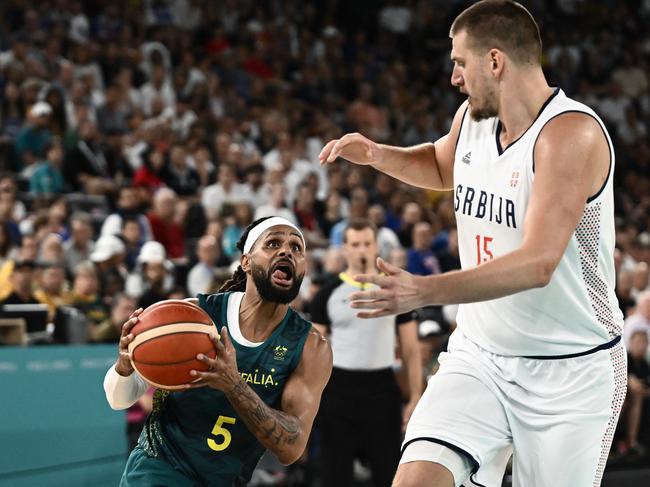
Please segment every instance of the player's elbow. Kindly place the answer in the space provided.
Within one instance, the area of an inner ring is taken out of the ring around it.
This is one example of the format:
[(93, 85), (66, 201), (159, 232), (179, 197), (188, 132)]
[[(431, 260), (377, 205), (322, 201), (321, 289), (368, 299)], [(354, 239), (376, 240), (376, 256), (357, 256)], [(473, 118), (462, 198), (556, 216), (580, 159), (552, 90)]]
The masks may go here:
[(533, 286), (531, 287), (539, 288), (547, 286), (550, 282), (559, 262), (560, 261), (550, 254), (545, 254), (539, 256), (534, 262), (534, 268), (531, 274), (533, 277)]
[(107, 396), (107, 401), (111, 409), (118, 411), (119, 410), (123, 410), (128, 408), (132, 405), (130, 404), (126, 404), (119, 401), (109, 396)]
[(120, 398), (116, 393), (114, 389), (111, 388), (109, 384), (105, 383), (104, 388), (107, 401), (112, 410), (123, 410), (129, 408), (135, 401), (132, 403), (128, 403)]
[(293, 448), (290, 450), (285, 451), (277, 454), (278, 459), (282, 465), (287, 466), (292, 464), (299, 460), (302, 456), (305, 448), (304, 446), (301, 447)]

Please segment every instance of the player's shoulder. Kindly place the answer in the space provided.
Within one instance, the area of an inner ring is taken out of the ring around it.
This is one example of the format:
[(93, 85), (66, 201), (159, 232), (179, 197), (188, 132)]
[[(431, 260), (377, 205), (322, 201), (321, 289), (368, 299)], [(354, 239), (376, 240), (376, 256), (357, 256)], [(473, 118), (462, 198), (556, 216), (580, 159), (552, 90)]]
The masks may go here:
[(602, 137), (606, 134), (603, 123), (594, 110), (587, 105), (577, 100), (570, 98), (558, 89), (541, 113), (542, 123), (537, 141), (553, 143), (564, 140), (571, 140), (575, 137), (587, 135)]
[(196, 298), (199, 304), (205, 303), (209, 303), (214, 305), (216, 304), (220, 304), (227, 301), (229, 295), (233, 293), (229, 292), (225, 292), (223, 293), (214, 293), (210, 294), (206, 293), (201, 293), (197, 294)]
[(325, 364), (329, 363), (331, 367), (332, 359), (332, 352), (329, 340), (316, 329), (311, 327), (304, 345), (303, 352), (303, 357), (305, 357), (309, 360), (317, 360)]
[(541, 129), (536, 142), (536, 149), (542, 149), (546, 146), (551, 150), (559, 144), (571, 144), (577, 150), (582, 145), (590, 145), (597, 141), (607, 141), (608, 137), (602, 124), (594, 114), (587, 111), (577, 110), (570, 110), (561, 112), (549, 119)]
[(277, 339), (282, 341), (285, 345), (289, 344), (297, 350), (301, 351), (296, 357), (296, 364), (309, 339), (310, 332), (313, 328), (311, 321), (307, 320), (298, 312), (289, 306), (286, 316), (283, 321), (279, 335)]
[(196, 304), (210, 314), (214, 318), (226, 312), (229, 298), (233, 293), (231, 292), (226, 292), (222, 293), (206, 294), (201, 293), (196, 296), (197, 303)]

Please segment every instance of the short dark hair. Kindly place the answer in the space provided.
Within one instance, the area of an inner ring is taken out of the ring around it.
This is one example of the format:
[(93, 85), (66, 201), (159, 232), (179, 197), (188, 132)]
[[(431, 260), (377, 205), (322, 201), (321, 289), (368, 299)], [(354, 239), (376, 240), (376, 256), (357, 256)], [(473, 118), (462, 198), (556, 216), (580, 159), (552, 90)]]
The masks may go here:
[(370, 220), (366, 218), (350, 218), (347, 223), (344, 230), (343, 235), (343, 242), (346, 243), (347, 241), (347, 232), (352, 229), (358, 231), (370, 228), (373, 232), (374, 236), (376, 239), (378, 231), (376, 225)]
[(474, 4), (459, 14), (452, 24), (450, 31), (450, 36), (456, 35), (463, 31), (467, 32), (470, 48), (476, 52), (482, 53), (494, 48), (502, 50), (517, 64), (541, 65), (542, 45), (538, 25), (528, 10), (520, 4), (511, 0), (483, 0)]

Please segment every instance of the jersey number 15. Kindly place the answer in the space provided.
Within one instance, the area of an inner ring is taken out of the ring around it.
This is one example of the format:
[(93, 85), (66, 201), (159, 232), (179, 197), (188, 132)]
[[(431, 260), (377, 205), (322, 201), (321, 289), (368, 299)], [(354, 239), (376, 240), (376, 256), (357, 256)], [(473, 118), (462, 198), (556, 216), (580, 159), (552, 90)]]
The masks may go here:
[(477, 265), (479, 265), (490, 260), (494, 257), (492, 252), (490, 248), (494, 237), (476, 235), (477, 253)]

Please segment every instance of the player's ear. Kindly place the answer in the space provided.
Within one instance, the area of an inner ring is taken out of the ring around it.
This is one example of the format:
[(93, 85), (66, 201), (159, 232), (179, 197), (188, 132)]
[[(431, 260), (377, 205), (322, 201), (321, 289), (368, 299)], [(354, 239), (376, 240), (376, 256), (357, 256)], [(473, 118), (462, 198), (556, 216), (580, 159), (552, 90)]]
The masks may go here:
[(248, 254), (245, 254), (241, 256), (240, 264), (244, 272), (248, 273), (250, 269), (250, 258)]
[(505, 57), (503, 52), (498, 49), (491, 49), (488, 54), (489, 55), (490, 69), (495, 77), (500, 76), (503, 70), (504, 66)]

